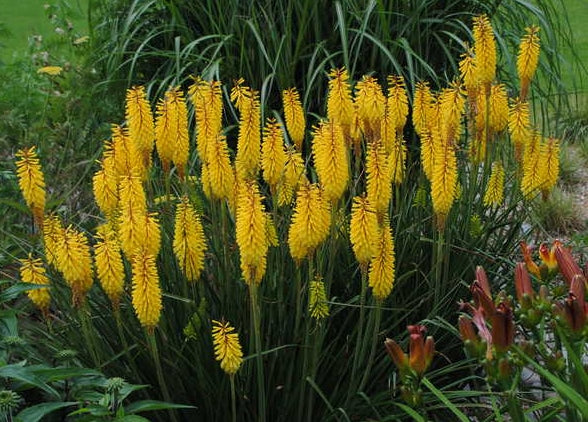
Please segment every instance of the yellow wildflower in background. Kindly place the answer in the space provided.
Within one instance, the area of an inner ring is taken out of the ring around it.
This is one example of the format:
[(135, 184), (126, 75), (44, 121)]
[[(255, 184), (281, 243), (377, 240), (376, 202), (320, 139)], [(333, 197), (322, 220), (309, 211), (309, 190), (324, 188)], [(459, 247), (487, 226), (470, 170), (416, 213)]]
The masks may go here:
[(497, 161), (492, 164), (492, 168), (490, 177), (487, 185), (485, 194), (483, 200), (484, 206), (499, 206), (502, 204), (504, 196), (504, 186), (505, 174), (504, 169), (500, 161)]
[(37, 71), (38, 74), (46, 74), (50, 76), (56, 76), (60, 75), (63, 70), (63, 68), (59, 66), (46, 66), (39, 68)]
[(348, 182), (350, 177), (349, 172), (349, 163), (345, 141), (341, 126), (331, 121), (323, 121), (313, 130), (312, 150), (316, 171), (320, 182), (323, 186), (325, 198), (330, 201), (335, 202), (339, 200), (347, 188)]
[(143, 327), (152, 333), (160, 318), (162, 307), (162, 294), (160, 286), (155, 257), (148, 254), (144, 250), (134, 255), (132, 262), (132, 304), (138, 319)]
[(344, 67), (339, 69), (332, 69), (329, 73), (329, 79), (328, 86), (329, 86), (327, 102), (327, 116), (328, 120), (340, 124), (347, 135), (354, 120), (354, 108), (351, 93), (351, 87), (347, 70)]
[(263, 131), (262, 154), (261, 164), (263, 173), (263, 178), (268, 184), (274, 193), (283, 174), (286, 161), (286, 154), (283, 139), (283, 132), (278, 122), (273, 118), (269, 118)]
[(309, 184), (307, 181), (299, 187), (296, 197), (296, 201), (288, 234), (288, 243), (291, 255), (297, 261), (301, 261), (316, 249), (328, 236), (331, 220), (331, 216), (329, 204), (323, 197), (321, 190), (317, 184)]
[(304, 138), (306, 122), (303, 108), (297, 91), (295, 87), (283, 91), (283, 101), (284, 115), (286, 122), (286, 127), (288, 132), (298, 151), (301, 151), (302, 145)]
[(366, 197), (355, 196), (353, 201), (350, 225), (350, 238), (355, 256), (362, 268), (366, 267), (377, 252), (377, 240), (379, 237), (379, 232), (377, 216), (375, 210)]
[(473, 18), (473, 30), (475, 62), (475, 67), (478, 83), (487, 87), (492, 83), (495, 77), (496, 67), (496, 44), (493, 29), (487, 15), (484, 14)]
[(63, 275), (64, 279), (71, 289), (74, 306), (80, 307), (85, 299), (86, 294), (91, 288), (93, 281), (92, 260), (88, 240), (86, 236), (69, 225), (61, 234), (61, 238), (57, 239), (56, 249), (55, 253), (57, 268)]
[(320, 276), (316, 276), (314, 280), (309, 283), (309, 289), (308, 310), (311, 317), (318, 320), (325, 318), (329, 315), (329, 310), (324, 282)]
[(16, 154), (17, 159), (16, 163), (19, 186), (27, 205), (31, 211), (37, 224), (42, 225), (45, 203), (45, 195), (46, 197), (44, 176), (36, 151), (36, 146), (29, 147), (31, 148), (18, 150)]
[(154, 147), (155, 135), (154, 119), (150, 104), (143, 86), (134, 86), (126, 91), (125, 114), (127, 121), (130, 138), (135, 144), (143, 159), (143, 164), (146, 169), (150, 165), (151, 157), (151, 153)]
[(475, 67), (475, 60), (473, 51), (468, 46), (466, 52), (462, 54), (462, 58), (459, 63), (460, 76), (463, 83), (466, 89), (468, 97), (472, 99), (476, 97), (478, 82), (477, 75)]
[(370, 262), (368, 277), (368, 283), (372, 290), (373, 295), (378, 301), (382, 301), (388, 297), (393, 288), (395, 277), (395, 260), (394, 241), (389, 220), (386, 218), (383, 225), (379, 230), (379, 235), (376, 241), (376, 249), (374, 257)]
[(173, 249), (180, 266), (184, 272), (188, 281), (192, 282), (198, 280), (204, 267), (204, 259), (207, 246), (201, 219), (190, 202), (187, 196), (183, 196), (177, 207), (175, 221), (173, 243)]
[(115, 310), (118, 310), (121, 297), (124, 289), (125, 273), (121, 252), (116, 233), (111, 226), (107, 226), (102, 235), (97, 235), (97, 241), (94, 247), (96, 270), (98, 278), (103, 289), (109, 298)]
[(238, 333), (234, 332), (236, 330), (227, 322), (213, 320), (212, 334), (215, 354), (215, 359), (220, 362), (221, 369), (229, 375), (234, 375), (238, 370), (242, 364), (243, 360), (243, 355), (239, 341)]
[[(28, 258), (20, 260), (21, 264), (20, 271), (20, 275), (22, 282), (40, 285), (45, 285), (49, 286), (49, 281), (45, 273), (45, 270), (40, 259), (33, 259), (32, 254), (29, 253)], [(39, 288), (37, 289), (27, 290), (27, 295), (37, 308), (38, 308), (45, 314), (49, 313), (48, 312), (51, 299), (49, 288)]]
[(265, 271), (265, 261), (268, 248), (268, 241), (266, 233), (266, 223), (262, 196), (261, 196), (256, 182), (243, 182), (240, 187), (237, 202), (236, 223), (236, 240), (239, 247), (241, 269), (246, 283), (260, 283)]
[(520, 97), (522, 100), (526, 99), (531, 81), (537, 68), (540, 50), (539, 27), (535, 26), (525, 28), (526, 34), (522, 39), (519, 48), (519, 52), (517, 58), (517, 70), (520, 80), (521, 85), (520, 92)]

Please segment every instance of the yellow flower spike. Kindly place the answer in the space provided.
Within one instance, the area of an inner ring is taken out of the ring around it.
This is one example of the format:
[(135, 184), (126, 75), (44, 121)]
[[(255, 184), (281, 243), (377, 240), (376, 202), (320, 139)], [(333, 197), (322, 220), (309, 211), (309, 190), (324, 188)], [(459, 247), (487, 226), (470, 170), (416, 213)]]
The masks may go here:
[(84, 302), (86, 294), (93, 284), (92, 261), (88, 240), (84, 234), (70, 226), (61, 233), (61, 238), (57, 239), (56, 251), (55, 253), (57, 268), (63, 275), (66, 282), (72, 290), (72, 297), (74, 306), (79, 307)]
[(118, 182), (113, 160), (107, 160), (105, 159), (101, 161), (101, 168), (93, 175), (93, 192), (96, 203), (100, 209), (106, 216), (110, 216), (117, 209), (118, 203)]
[(309, 289), (308, 310), (311, 317), (317, 320), (325, 318), (329, 316), (329, 309), (325, 287), (322, 277), (316, 276), (314, 280), (309, 283)]
[(27, 205), (31, 210), (37, 224), (42, 225), (46, 197), (44, 176), (36, 151), (36, 146), (29, 147), (31, 148), (18, 150), (16, 154), (17, 159), (16, 163), (19, 186)]
[(312, 150), (316, 171), (320, 182), (323, 187), (325, 196), (327, 200), (334, 202), (339, 200), (347, 188), (350, 176), (349, 171), (349, 161), (343, 132), (339, 124), (328, 121), (322, 121), (313, 131)]
[[(49, 281), (45, 273), (45, 270), (40, 259), (33, 259), (32, 254), (29, 254), (27, 259), (21, 259), (20, 275), (22, 282), (40, 285), (45, 285), (49, 286)], [(27, 290), (27, 295), (34, 305), (41, 310), (44, 315), (48, 314), (50, 302), (51, 300), (49, 288), (37, 288), (39, 289)]]
[(439, 99), (439, 114), (441, 131), (441, 135), (448, 143), (453, 144), (458, 140), (461, 134), (461, 121), (465, 108), (465, 100), (461, 85), (457, 82), (451, 83), (449, 88), (442, 89)]
[(559, 176), (560, 162), (560, 157), (559, 159), (560, 152), (559, 141), (554, 138), (550, 138), (546, 141), (541, 143), (539, 155), (540, 171), (540, 187), (544, 197), (548, 195), (556, 184)]
[(218, 137), (210, 142), (208, 146), (208, 162), (203, 164), (202, 171), (202, 176), (201, 180), (203, 185), (205, 194), (209, 190), (210, 196), (219, 199), (230, 199), (233, 195), (235, 176), (234, 171), (230, 161), (228, 146), (224, 136), (219, 135)]
[(487, 87), (492, 83), (495, 77), (496, 67), (496, 44), (492, 26), (487, 15), (484, 14), (473, 18), (473, 29), (475, 65), (478, 83)]
[(229, 322), (213, 320), (212, 336), (214, 345), (215, 359), (220, 362), (221, 369), (229, 375), (234, 375), (239, 369), (243, 362), (243, 355), (239, 341), (239, 336)]
[(387, 79), (388, 83), (388, 94), (386, 100), (386, 114), (390, 120), (390, 123), (396, 132), (402, 132), (407, 120), (408, 112), (408, 99), (404, 79), (402, 76), (394, 75), (389, 75)]
[(376, 78), (370, 76), (364, 75), (360, 81), (356, 85), (356, 89), (354, 102), (359, 117), (364, 123), (366, 127), (366, 137), (374, 139), (379, 138), (379, 133), (381, 120), (384, 115), (386, 106), (386, 100), (381, 87)]
[(531, 81), (537, 68), (540, 50), (539, 27), (535, 26), (525, 28), (526, 34), (521, 41), (517, 58), (517, 71), (520, 79), (521, 87), (520, 96), (522, 100), (526, 99)]
[(366, 186), (367, 195), (367, 199), (379, 215), (382, 215), (388, 211), (390, 201), (392, 196), (391, 175), (389, 161), (384, 147), (380, 142), (368, 144), (366, 156), (367, 188)]
[(277, 230), (273, 219), (270, 213), (266, 212), (265, 215), (266, 238), (269, 246), (275, 247), (279, 247), (279, 240), (277, 234)]
[(60, 219), (55, 215), (46, 215), (43, 220), (43, 238), (45, 258), (48, 264), (57, 267), (56, 254), (58, 243), (64, 236), (64, 229)]
[(509, 110), (509, 119), (508, 124), (509, 132), (515, 148), (515, 156), (519, 162), (522, 158), (523, 148), (531, 136), (531, 130), (529, 104), (526, 102), (516, 98)]
[(306, 123), (304, 112), (298, 93), (295, 87), (283, 91), (282, 99), (283, 99), (284, 116), (286, 121), (286, 128), (298, 151), (302, 151), (302, 143), (304, 139)]
[(433, 209), (436, 215), (439, 229), (443, 229), (446, 216), (449, 212), (457, 194), (456, 190), (457, 186), (457, 162), (455, 146), (440, 136), (433, 135), (433, 147), (434, 155), (432, 168), (431, 191)]
[(238, 177), (244, 180), (250, 180), (255, 179), (260, 166), (261, 150), (260, 146), (261, 140), (261, 115), (259, 97), (259, 92), (251, 90), (249, 95), (238, 99), (241, 105), (240, 110), (239, 133), (238, 137), (236, 158), (235, 165)]
[(467, 51), (461, 55), (462, 59), (459, 63), (459, 67), (461, 79), (466, 89), (469, 98), (475, 98), (477, 90), (478, 84), (477, 75), (475, 67), (475, 60), (473, 50), (467, 47)]
[(249, 107), (251, 98), (254, 96), (254, 92), (251, 88), (244, 85), (245, 82), (243, 78), (241, 78), (236, 81), (234, 81), (235, 85), (231, 91), (230, 100), (235, 103), (235, 105), (241, 114), (245, 108)]
[(117, 177), (121, 177), (133, 174), (140, 175), (143, 179), (146, 174), (141, 155), (137, 149), (135, 143), (129, 138), (128, 129), (122, 127), (118, 125), (111, 125), (112, 142), (105, 145), (105, 160), (113, 160), (114, 169), (116, 173)]
[(148, 213), (150, 214), (145, 214), (143, 222), (143, 237), (141, 245), (145, 250), (148, 255), (152, 255), (156, 258), (159, 253), (161, 245), (161, 233), (158, 220), (155, 213)]
[[(423, 171), (428, 180), (431, 181), (433, 176), (434, 149), (433, 135), (428, 132), (422, 132), (420, 136), (421, 143), (420, 148), (420, 155)], [(437, 137), (439, 131), (436, 131)]]
[(401, 132), (396, 137), (389, 154), (388, 158), (391, 178), (391, 182), (395, 184), (401, 184), (404, 179), (406, 163), (406, 143)]
[(112, 303), (113, 309), (118, 310), (120, 301), (124, 288), (125, 274), (121, 251), (116, 235), (112, 227), (107, 227), (103, 230), (103, 234), (98, 236), (97, 241), (94, 247), (96, 271), (100, 284)]
[(490, 103), (490, 113), (489, 120), (490, 127), (493, 132), (501, 132), (507, 128), (509, 120), (509, 113), (508, 98), (505, 86), (504, 84), (499, 84), (491, 86)]
[(339, 69), (332, 69), (329, 74), (329, 80), (328, 84), (329, 88), (327, 102), (327, 116), (328, 120), (339, 124), (347, 135), (353, 123), (354, 117), (354, 108), (351, 93), (351, 87), (347, 70), (344, 67)]
[(162, 99), (159, 99), (156, 109), (156, 119), (155, 124), (156, 146), (157, 151), (165, 173), (170, 171), (172, 160), (177, 167), (181, 177), (183, 177), (185, 164), (187, 161), (189, 153), (189, 141), (187, 121), (187, 110), (183, 93), (178, 86), (167, 91)]
[(431, 109), (433, 106), (434, 99), (429, 86), (428, 82), (418, 82), (416, 85), (413, 101), (412, 121), (416, 132), (419, 136), (428, 131), (428, 128), (432, 123), (429, 118), (431, 114)]
[(356, 196), (353, 201), (350, 225), (350, 238), (355, 256), (363, 270), (369, 263), (375, 255), (377, 251), (377, 239), (379, 239), (379, 230), (377, 216), (375, 210), (369, 202), (367, 198)]
[(370, 263), (368, 278), (368, 283), (372, 290), (374, 297), (379, 301), (385, 300), (390, 294), (393, 288), (395, 277), (395, 260), (394, 241), (392, 231), (389, 220), (385, 218), (383, 227), (379, 229), (379, 236), (376, 242), (376, 253)]
[(154, 147), (155, 135), (155, 130), (153, 114), (145, 90), (144, 86), (134, 86), (126, 91), (125, 113), (129, 131), (129, 135), (135, 144), (137, 149), (142, 155), (144, 168), (148, 168), (151, 161), (151, 154)]
[(197, 133), (196, 138), (196, 146), (201, 162), (207, 162), (212, 155), (208, 150), (209, 146), (216, 142), (222, 131), (222, 118), (223, 110), (221, 84), (219, 81), (206, 81), (199, 77), (195, 77), (194, 82), (189, 88), (188, 92), (195, 111), (196, 129)]
[(483, 200), (484, 206), (499, 206), (502, 204), (504, 196), (504, 184), (505, 174), (504, 169), (501, 162), (497, 161), (492, 164), (492, 169), (490, 177), (487, 185), (485, 194)]
[(247, 284), (256, 283), (260, 283), (265, 269), (265, 259), (269, 245), (266, 233), (266, 218), (264, 208), (262, 201), (263, 200), (256, 182), (242, 182), (239, 188), (239, 192), (237, 200), (236, 223), (236, 240), (239, 248), (241, 269), (245, 280)]
[(541, 138), (539, 134), (535, 133), (530, 138), (528, 145), (525, 146), (523, 154), (523, 173), (521, 183), (521, 190), (525, 197), (529, 198), (535, 195), (542, 185), (543, 179), (542, 175), (544, 167), (540, 161), (541, 153)]
[(278, 187), (278, 203), (280, 206), (285, 205), (290, 205), (293, 199), (294, 192), (298, 189), (299, 185), (306, 180), (304, 173), (305, 165), (301, 153), (297, 151), (291, 146), (286, 152), (286, 161), (284, 167), (284, 173), (282, 178)]
[(270, 187), (273, 193), (275, 192), (282, 176), (283, 175), (286, 161), (286, 154), (283, 139), (283, 133), (279, 124), (274, 118), (269, 118), (263, 131), (262, 154), (261, 164), (263, 173), (263, 177)]
[(291, 254), (294, 260), (301, 261), (316, 249), (328, 236), (331, 222), (331, 215), (329, 203), (323, 197), (321, 190), (317, 184), (309, 184), (307, 181), (299, 187), (296, 197), (296, 203), (294, 209), (291, 223), (288, 234), (288, 243)]
[(191, 204), (188, 197), (184, 196), (178, 205), (176, 211), (173, 242), (173, 249), (180, 266), (184, 272), (188, 281), (193, 282), (198, 280), (204, 267), (204, 260), (207, 247), (205, 235), (200, 217)]
[(122, 249), (127, 258), (131, 259), (138, 249), (143, 247), (145, 239), (145, 227), (147, 211), (144, 190), (139, 178), (130, 176), (121, 179), (119, 190), (120, 204), (120, 231), (119, 235)]
[(161, 316), (162, 304), (162, 294), (160, 286), (155, 257), (148, 254), (143, 250), (135, 254), (132, 261), (132, 304), (138, 319), (141, 324), (149, 333), (153, 332)]

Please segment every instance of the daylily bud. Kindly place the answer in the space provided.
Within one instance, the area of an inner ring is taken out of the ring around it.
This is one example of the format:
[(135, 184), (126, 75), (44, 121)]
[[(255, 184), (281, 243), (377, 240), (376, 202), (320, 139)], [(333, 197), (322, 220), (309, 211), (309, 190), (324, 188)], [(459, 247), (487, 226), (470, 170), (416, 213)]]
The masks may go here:
[(425, 371), (428, 369), (432, 362), (435, 351), (435, 345), (434, 340), (432, 336), (428, 336), (425, 341), (424, 349), (425, 367)]
[(482, 308), (484, 312), (486, 317), (490, 317), (495, 311), (495, 306), (492, 300), (491, 296), (488, 295), (480, 283), (476, 279), (472, 284), (470, 288), (475, 304), (477, 308)]
[(499, 378), (501, 379), (505, 379), (510, 375), (511, 371), (511, 366), (509, 362), (506, 358), (504, 358), (499, 360), (498, 369)]
[(458, 324), (460, 335), (463, 341), (477, 342), (478, 338), (475, 333), (473, 325), (470, 319), (463, 315), (461, 315), (458, 320)]
[(419, 376), (423, 374), (426, 368), (425, 351), (424, 339), (423, 336), (426, 331), (425, 326), (416, 325), (407, 326), (410, 334), (409, 341), (409, 365)]
[(385, 346), (388, 353), (395, 365), (401, 373), (401, 374), (405, 373), (405, 372), (408, 367), (409, 363), (409, 359), (406, 353), (404, 353), (398, 344), (392, 339), (386, 338), (385, 342)]
[(556, 240), (554, 243), (554, 247), (555, 255), (560, 271), (568, 283), (571, 283), (575, 275), (583, 275), (582, 271), (573, 257), (569, 249), (564, 247), (561, 242)]
[(502, 352), (507, 350), (514, 340), (514, 326), (512, 309), (503, 302), (497, 306), (496, 311), (492, 317), (492, 327), (491, 331), (492, 335), (492, 342), (498, 352)]
[(555, 272), (558, 268), (558, 264), (555, 255), (555, 249), (553, 246), (550, 250), (545, 243), (541, 243), (539, 250), (539, 254), (540, 258), (547, 267), (550, 272)]
[(487, 275), (486, 275), (485, 271), (482, 266), (477, 266), (475, 271), (476, 279), (480, 285), (485, 294), (489, 297), (492, 297), (490, 286)]
[(531, 283), (531, 280), (525, 264), (526, 263), (520, 262), (516, 264), (515, 275), (515, 285), (517, 298), (521, 302), (526, 294), (532, 298), (534, 294)]
[(586, 323), (586, 317), (585, 306), (584, 302), (579, 300), (574, 294), (575, 293), (570, 292), (564, 302), (563, 310), (564, 316), (572, 331), (577, 332), (581, 331)]
[(521, 240), (520, 244), (523, 255), (524, 260), (527, 265), (527, 267), (528, 271), (540, 278), (541, 276), (540, 270), (536, 263), (532, 260), (531, 253), (531, 251), (526, 242), (522, 241)]
[(575, 275), (572, 280), (570, 287), (570, 292), (573, 293), (580, 302), (585, 302), (585, 288), (586, 280), (583, 275)]

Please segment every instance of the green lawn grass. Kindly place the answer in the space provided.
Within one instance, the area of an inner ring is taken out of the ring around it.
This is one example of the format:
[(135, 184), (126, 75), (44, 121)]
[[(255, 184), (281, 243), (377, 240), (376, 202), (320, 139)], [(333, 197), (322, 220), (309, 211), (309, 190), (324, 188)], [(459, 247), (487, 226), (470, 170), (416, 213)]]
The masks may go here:
[[(29, 44), (29, 40), (32, 35), (41, 35), (46, 39), (55, 35), (55, 29), (48, 17), (44, 5), (53, 2), (40, 0), (0, 0), (0, 22), (9, 34), (0, 35), (0, 60), (9, 62), (26, 51)], [(76, 31), (84, 35), (87, 31), (86, 15), (88, 0), (74, 0), (69, 2), (57, 3), (59, 4), (68, 5), (68, 15)]]

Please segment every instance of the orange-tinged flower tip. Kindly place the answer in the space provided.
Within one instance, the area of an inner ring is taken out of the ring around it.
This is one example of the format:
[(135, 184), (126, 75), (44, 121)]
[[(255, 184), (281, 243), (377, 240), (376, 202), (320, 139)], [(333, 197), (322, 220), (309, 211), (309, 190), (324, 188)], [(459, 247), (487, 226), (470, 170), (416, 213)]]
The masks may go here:
[(539, 268), (533, 260), (531, 256), (531, 250), (529, 246), (524, 241), (520, 241), (520, 245), (523, 255), (524, 260), (527, 266), (528, 271), (535, 275), (539, 278), (541, 278), (541, 273)]
[(384, 343), (386, 348), (387, 352), (396, 366), (400, 372), (404, 372), (408, 367), (409, 363), (409, 359), (407, 354), (403, 352), (403, 351), (400, 347), (394, 340), (387, 338)]
[(555, 255), (555, 249), (552, 247), (550, 250), (545, 243), (542, 243), (539, 248), (539, 256), (542, 261), (547, 267), (551, 271), (556, 271), (558, 268), (558, 264)]
[(582, 271), (576, 261), (571, 254), (570, 250), (562, 245), (560, 241), (556, 240), (553, 245), (553, 247), (557, 263), (559, 267), (560, 271), (570, 285), (575, 275), (583, 275)]
[(526, 263), (520, 262), (516, 264), (515, 275), (515, 287), (518, 301), (522, 301), (525, 295), (526, 295), (532, 298), (534, 296), (534, 292), (532, 288), (531, 281), (529, 274), (526, 267)]

